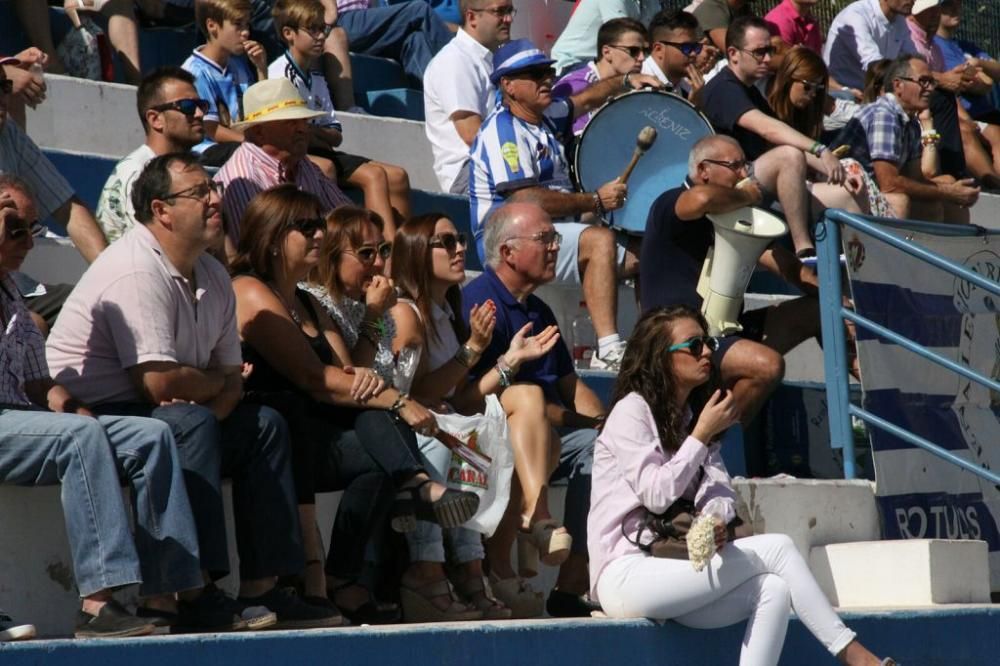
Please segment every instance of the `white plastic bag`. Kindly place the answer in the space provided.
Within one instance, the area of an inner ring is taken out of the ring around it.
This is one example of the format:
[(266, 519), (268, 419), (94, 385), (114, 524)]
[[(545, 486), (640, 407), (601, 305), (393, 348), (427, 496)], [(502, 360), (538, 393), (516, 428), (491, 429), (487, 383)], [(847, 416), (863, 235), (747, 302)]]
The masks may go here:
[(485, 473), (478, 470), (453, 452), (447, 472), (447, 485), (452, 488), (475, 493), (480, 497), (479, 511), (462, 526), (491, 536), (500, 522), (508, 504), (513, 467), (513, 455), (509, 445), (506, 415), (496, 395), (487, 395), (484, 413), (468, 416), (457, 414), (434, 414), (439, 429), (450, 434), (471, 449), (491, 459)]

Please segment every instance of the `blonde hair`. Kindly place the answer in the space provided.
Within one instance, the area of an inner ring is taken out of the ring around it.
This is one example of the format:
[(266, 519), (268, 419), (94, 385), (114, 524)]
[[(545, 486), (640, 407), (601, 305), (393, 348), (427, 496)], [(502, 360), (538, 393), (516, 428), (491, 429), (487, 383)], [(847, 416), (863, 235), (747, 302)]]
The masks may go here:
[(247, 20), (251, 14), (252, 8), (249, 0), (195, 0), (195, 21), (198, 28), (202, 33), (206, 40), (211, 39), (207, 25), (207, 20), (212, 20), (221, 25), (226, 19), (233, 23)]
[(324, 17), (324, 9), (320, 0), (277, 0), (274, 4), (272, 12), (275, 29), (280, 40), (284, 43), (283, 29), (287, 27), (293, 29), (304, 28), (323, 23)]

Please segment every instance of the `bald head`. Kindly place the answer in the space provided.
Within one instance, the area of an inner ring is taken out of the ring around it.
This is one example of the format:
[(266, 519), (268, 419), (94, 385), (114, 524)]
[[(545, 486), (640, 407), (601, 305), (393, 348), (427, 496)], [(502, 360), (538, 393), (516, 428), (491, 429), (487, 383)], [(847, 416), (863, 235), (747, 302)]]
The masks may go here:
[(691, 179), (697, 181), (699, 167), (705, 159), (720, 159), (723, 153), (729, 154), (736, 149), (742, 156), (742, 150), (738, 142), (730, 136), (714, 134), (704, 137), (696, 142), (689, 154), (688, 165), (688, 174)]

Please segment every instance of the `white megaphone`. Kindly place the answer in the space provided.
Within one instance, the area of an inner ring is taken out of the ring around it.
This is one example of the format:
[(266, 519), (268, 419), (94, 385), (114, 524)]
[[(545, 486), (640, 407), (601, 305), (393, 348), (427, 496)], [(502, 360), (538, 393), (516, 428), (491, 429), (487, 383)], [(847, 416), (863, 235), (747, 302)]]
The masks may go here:
[(697, 289), (703, 299), (702, 310), (709, 326), (709, 335), (716, 336), (730, 335), (743, 330), (737, 319), (741, 313), (744, 294), (760, 255), (773, 240), (787, 233), (787, 224), (776, 215), (760, 208), (746, 207), (727, 213), (707, 215), (715, 229), (715, 244), (709, 251), (703, 266)]

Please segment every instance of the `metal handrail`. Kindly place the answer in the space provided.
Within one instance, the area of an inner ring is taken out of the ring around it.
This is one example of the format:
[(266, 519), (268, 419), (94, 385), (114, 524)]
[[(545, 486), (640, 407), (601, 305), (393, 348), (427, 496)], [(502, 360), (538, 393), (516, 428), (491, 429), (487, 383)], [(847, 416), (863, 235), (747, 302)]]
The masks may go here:
[(843, 449), (845, 479), (854, 479), (856, 474), (851, 416), (859, 418), (868, 424), (905, 440), (992, 483), (1000, 485), (1000, 475), (977, 466), (938, 445), (850, 403), (844, 318), (854, 322), (857, 327), (865, 329), (949, 370), (989, 388), (1000, 391), (1000, 383), (964, 365), (938, 355), (915, 342), (844, 307), (841, 280), (841, 224), (857, 229), (899, 250), (1000, 297), (1000, 285), (922, 246), (900, 238), (876, 226), (872, 218), (830, 208), (816, 227), (817, 263), (819, 277), (825, 377), (831, 436), (831, 447)]

